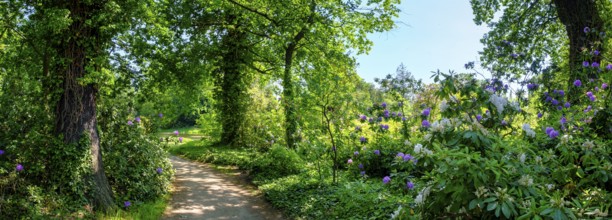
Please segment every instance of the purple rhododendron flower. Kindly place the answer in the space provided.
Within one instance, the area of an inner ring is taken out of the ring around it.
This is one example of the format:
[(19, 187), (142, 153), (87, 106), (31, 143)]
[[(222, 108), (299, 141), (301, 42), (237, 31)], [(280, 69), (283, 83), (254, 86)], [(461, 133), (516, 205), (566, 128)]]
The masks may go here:
[(402, 117), (403, 114), (400, 112), (398, 112), (396, 113), (397, 117)]
[(361, 127), (360, 126), (356, 126), (355, 129), (355, 131), (360, 131), (361, 129)]
[(164, 116), (162, 115), (164, 114), (160, 113), (157, 115), (161, 118)]
[(591, 64), (587, 61), (583, 61), (583, 67), (589, 67), (590, 65)]
[(402, 117), (402, 121), (406, 121), (406, 117)]
[(564, 105), (565, 108), (570, 108), (571, 106), (572, 105), (568, 102), (567, 101)]
[(380, 150), (374, 150), (374, 154), (379, 155), (380, 155)]
[(361, 121), (363, 121), (367, 120), (367, 116), (365, 115), (361, 115), (360, 118)]
[(553, 105), (557, 105), (560, 103), (555, 99), (553, 99), (552, 102)]
[(583, 31), (585, 32), (583, 33), (587, 33), (591, 31), (592, 30), (588, 27), (584, 27)]
[(427, 108), (422, 111), (422, 115), (427, 117), (428, 116), (430, 115), (431, 108)]
[(575, 80), (573, 84), (574, 86), (579, 87), (582, 85), (581, 81), (579, 80)]
[(599, 63), (595, 62), (594, 62), (590, 65), (594, 68), (599, 68), (600, 67)]
[(564, 117), (563, 116), (560, 120), (560, 123), (563, 124), (567, 123), (567, 119)]
[(368, 140), (363, 136), (360, 137), (360, 142), (363, 143), (364, 143)]
[(363, 169), (364, 167), (364, 165), (363, 164), (359, 164), (358, 167), (359, 169)]
[(591, 110), (592, 108), (592, 106), (590, 105), (588, 106), (587, 107), (584, 111), (585, 113)]
[(612, 70), (612, 64), (608, 64), (606, 67), (606, 70)]
[(505, 126), (507, 125), (507, 121), (506, 120), (502, 120), (501, 123), (504, 127)]
[(562, 106), (557, 106), (556, 109), (558, 110), (562, 110)]
[(591, 96), (589, 97), (590, 101), (594, 102), (596, 99), (596, 97), (595, 96)]
[(565, 92), (564, 94), (564, 90), (559, 90), (558, 93), (560, 96), (564, 96)]
[(514, 58), (517, 58), (519, 55), (515, 53), (513, 53), (510, 55)]
[(392, 179), (388, 176), (386, 176), (383, 178), (383, 182), (384, 184), (388, 184), (391, 180)]
[(398, 157), (403, 158), (404, 157), (404, 153), (400, 152), (397, 152), (399, 153), (395, 156)]
[(348, 159), (347, 163), (350, 164), (354, 163), (353, 162), (353, 160), (352, 159)]
[(427, 120), (423, 120), (422, 122), (422, 126), (427, 128), (431, 125), (430, 124)]
[(157, 173), (160, 174), (162, 173), (163, 169), (160, 167), (159, 166), (156, 170)]
[(409, 154), (405, 154), (403, 157), (403, 161), (409, 161), (414, 158)]
[(183, 137), (179, 137), (179, 142), (182, 143), (183, 141)]
[(397, 103), (398, 107), (402, 107), (403, 106), (403, 102), (399, 102)]
[(175, 133), (173, 134), (178, 136), (179, 135), (179, 131), (177, 130), (176, 130), (172, 133)]
[(529, 90), (533, 90), (537, 89), (538, 85), (533, 83), (531, 83), (527, 84), (528, 91)]
[(140, 117), (136, 117), (135, 120), (135, 122), (139, 122), (137, 123), (141, 122), (141, 118)]
[(589, 97), (593, 96), (593, 93), (590, 91), (589, 90), (586, 94), (588, 98)]
[(480, 121), (482, 119), (482, 115), (479, 114), (477, 115), (476, 116), (477, 121)]
[(544, 115), (540, 112), (537, 113), (538, 118), (540, 118)]
[(548, 134), (551, 139), (555, 139), (559, 134), (557, 131), (553, 130)]
[(4, 154), (4, 150), (0, 150), (0, 156)]
[(134, 125), (132, 124), (134, 123), (130, 120), (128, 120), (127, 124), (130, 126)]
[(383, 130), (388, 130), (389, 129), (389, 125), (385, 124), (382, 124), (380, 125)]
[(126, 208), (131, 206), (131, 202), (129, 201), (125, 201), (124, 204), (125, 209)]
[(548, 96), (547, 96), (545, 100), (545, 102), (551, 102), (552, 101), (552, 97)]
[(360, 175), (364, 176), (365, 175), (365, 171), (362, 171), (361, 170)]
[(389, 116), (389, 111), (387, 110), (386, 109), (383, 113), (383, 115), (385, 118), (389, 118), (390, 114)]
[(414, 183), (413, 183), (410, 181), (408, 181), (406, 185), (409, 190), (412, 190), (414, 187)]
[(596, 50), (594, 50), (593, 53), (596, 57), (597, 56), (600, 54), (600, 51)]
[(17, 164), (16, 167), (16, 171), (19, 172), (23, 171), (24, 169), (24, 168), (21, 164)]
[(355, 156), (359, 155), (359, 153), (360, 152), (356, 151), (354, 153)]
[(368, 119), (369, 123), (373, 123), (373, 118), (370, 118)]
[(381, 105), (382, 108), (386, 108), (387, 106), (386, 102), (382, 102)]
[[(607, 83), (603, 83), (601, 87), (602, 90), (604, 90), (608, 88), (608, 84)], [(608, 65), (612, 67), (612, 64)]]

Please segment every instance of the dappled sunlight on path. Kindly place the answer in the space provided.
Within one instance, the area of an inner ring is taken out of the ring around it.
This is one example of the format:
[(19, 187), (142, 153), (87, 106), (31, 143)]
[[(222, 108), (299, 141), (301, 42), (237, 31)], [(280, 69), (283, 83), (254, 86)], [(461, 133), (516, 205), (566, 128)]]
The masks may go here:
[(239, 184), (235, 184), (237, 177), (230, 176), (219, 172), (203, 164), (189, 161), (173, 156), (170, 158), (176, 172), (175, 189), (172, 198), (163, 218), (164, 219), (282, 219), (280, 213), (272, 208), (261, 198), (254, 195), (246, 188)]

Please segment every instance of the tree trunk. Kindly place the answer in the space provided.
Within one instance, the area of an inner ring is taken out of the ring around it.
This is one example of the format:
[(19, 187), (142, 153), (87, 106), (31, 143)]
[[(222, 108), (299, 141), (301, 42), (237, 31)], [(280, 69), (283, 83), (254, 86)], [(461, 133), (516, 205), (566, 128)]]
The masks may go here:
[[(601, 43), (595, 44), (602, 41), (601, 36), (599, 33), (602, 29), (604, 24), (597, 9), (596, 2), (592, 0), (553, 0), (558, 15), (561, 22), (565, 25), (567, 34), (570, 41), (569, 56), (569, 64), (570, 72), (568, 82), (568, 95), (567, 100), (573, 104), (579, 102), (581, 95), (578, 89), (572, 84), (577, 78), (584, 82), (590, 78), (595, 78), (597, 74), (583, 75), (581, 69), (582, 61), (597, 62), (599, 63), (601, 59), (599, 55), (587, 60), (581, 60), (582, 50), (586, 49), (587, 54), (596, 49), (603, 53)], [(588, 34), (584, 32), (585, 26), (592, 30), (596, 30), (597, 32)]]
[[(97, 55), (94, 46), (100, 46), (97, 39), (99, 31), (97, 27), (90, 27), (85, 24), (86, 19), (92, 15), (96, 7), (76, 0), (68, 3), (60, 2), (57, 6), (69, 7), (72, 23), (67, 33), (68, 37), (55, 47), (60, 57), (66, 60), (65, 64), (58, 67), (61, 75), (63, 91), (56, 107), (56, 120), (55, 131), (58, 135), (62, 135), (64, 143), (68, 145), (74, 145), (78, 150), (91, 151), (91, 168), (92, 172), (91, 181), (92, 187), (89, 198), (93, 205), (95, 210), (106, 211), (114, 208), (114, 202), (111, 189), (105, 175), (100, 146), (100, 141), (97, 130), (96, 107), (96, 88), (91, 84), (84, 85), (78, 80), (86, 76), (87, 72), (88, 59)], [(61, 163), (66, 161), (56, 161)]]
[(292, 79), (292, 71), (291, 73), (293, 59), (293, 55), (297, 45), (293, 42), (288, 45), (285, 51), (285, 64), (282, 84), (283, 88), (283, 97), (285, 113), (285, 120), (286, 142), (289, 149), (295, 148), (295, 145), (298, 140), (297, 136), (296, 136), (298, 124), (298, 119), (295, 104), (294, 93), (294, 89)]
[[(245, 115), (248, 96), (246, 92), (246, 84), (245, 74), (243, 71), (243, 67), (246, 62), (245, 55), (247, 50), (245, 42), (247, 36), (245, 32), (240, 29), (240, 25), (237, 21), (237, 24), (228, 28), (227, 35), (223, 37), (222, 44), (222, 62), (220, 65), (220, 83), (221, 88), (218, 92), (220, 116), (222, 126), (221, 143), (229, 145), (238, 145), (240, 135), (245, 119)], [(232, 23), (238, 18), (234, 15), (230, 14), (227, 19), (227, 23)]]

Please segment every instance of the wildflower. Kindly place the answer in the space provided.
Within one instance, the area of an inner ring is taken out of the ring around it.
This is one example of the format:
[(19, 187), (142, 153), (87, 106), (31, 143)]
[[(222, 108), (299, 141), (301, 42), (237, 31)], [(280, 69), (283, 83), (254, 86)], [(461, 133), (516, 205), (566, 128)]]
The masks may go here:
[(413, 183), (410, 181), (408, 181), (406, 185), (409, 190), (412, 190), (414, 187), (414, 183)]
[(379, 155), (380, 155), (380, 150), (374, 150), (374, 154)]
[(363, 169), (364, 167), (364, 165), (363, 164), (359, 164), (358, 167), (359, 169)]
[(572, 105), (568, 102), (567, 101), (564, 105), (565, 108), (570, 108), (571, 106)]
[(426, 117), (430, 115), (431, 108), (427, 108), (422, 111), (422, 115)]
[(4, 154), (4, 150), (0, 150), (0, 156)]
[(358, 156), (359, 154), (358, 150), (357, 152), (356, 150), (354, 153), (354, 156)]
[(353, 160), (352, 159), (348, 159), (347, 163), (350, 164), (354, 163), (353, 162)]
[(409, 154), (405, 154), (403, 157), (403, 161), (409, 161), (414, 158)]
[(130, 120), (128, 120), (127, 124), (130, 126), (134, 125), (132, 124), (134, 123)]
[(157, 173), (160, 174), (161, 174), (163, 170), (162, 169), (161, 167), (158, 167), (156, 170)]
[(587, 33), (591, 31), (592, 30), (588, 27), (584, 27), (583, 31), (585, 32), (583, 33)]
[(129, 201), (125, 201), (124, 204), (125, 209), (126, 208), (131, 206), (131, 202)]
[(139, 116), (135, 118), (135, 122), (140, 123), (141, 122), (141, 118)]
[(368, 140), (363, 136), (360, 137), (360, 142), (363, 143), (364, 143)]
[[(608, 85), (607, 83), (603, 83), (601, 87), (602, 91), (603, 90), (607, 89)], [(611, 68), (609, 69), (612, 69), (612, 64), (607, 65)]]
[(589, 67), (590, 65), (588, 61), (583, 61), (583, 67)]
[(383, 178), (383, 182), (384, 184), (388, 184), (391, 180), (392, 179), (388, 176), (386, 176)]
[(179, 131), (177, 130), (176, 130), (172, 133), (175, 133), (173, 134), (178, 136), (179, 135)]
[(476, 116), (477, 121), (480, 121), (482, 119), (482, 115), (479, 114), (477, 115)]
[(422, 126), (427, 128), (428, 126), (429, 128), (430, 124), (427, 120), (423, 120), (422, 122)]
[(382, 108), (386, 108), (387, 106), (386, 102), (382, 102), (381, 105)]
[(24, 168), (21, 164), (17, 164), (16, 167), (16, 171), (19, 172), (23, 171), (24, 169)]
[(600, 67), (599, 63), (595, 62), (594, 62), (590, 65), (594, 68), (599, 68)]
[(579, 80), (575, 80), (573, 84), (574, 86), (579, 87), (582, 85), (581, 81)]
[(179, 137), (179, 142), (182, 143), (183, 141), (183, 137)]
[(543, 114), (540, 112), (537, 113), (538, 118), (542, 118)]

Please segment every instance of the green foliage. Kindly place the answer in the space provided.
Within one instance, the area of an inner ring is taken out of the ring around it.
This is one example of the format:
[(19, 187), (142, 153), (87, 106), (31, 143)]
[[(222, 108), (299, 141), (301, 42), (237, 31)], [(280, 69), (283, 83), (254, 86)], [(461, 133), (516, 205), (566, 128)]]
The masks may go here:
[(303, 170), (304, 163), (298, 154), (294, 151), (286, 148), (278, 144), (276, 144), (269, 149), (268, 151), (258, 155), (247, 167), (253, 177), (254, 182), (256, 183), (260, 181), (264, 182), (278, 178), (299, 173)]

